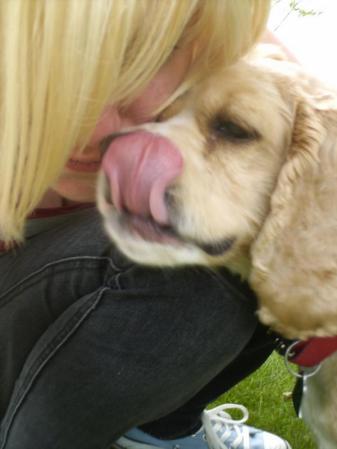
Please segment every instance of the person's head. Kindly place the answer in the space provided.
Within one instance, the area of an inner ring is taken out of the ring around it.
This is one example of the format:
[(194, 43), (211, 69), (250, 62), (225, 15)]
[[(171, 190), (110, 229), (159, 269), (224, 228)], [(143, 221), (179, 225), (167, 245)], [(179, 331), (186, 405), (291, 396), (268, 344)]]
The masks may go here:
[[(106, 108), (113, 105), (122, 110), (136, 106), (135, 100), (157, 73), (186, 50), (188, 62), (182, 65), (181, 72), (164, 95), (158, 95), (159, 100), (150, 103), (154, 110), (175, 96), (194, 80), (219, 66), (232, 63), (247, 51), (258, 39), (264, 28), (270, 5), (270, 0), (33, 0), (2, 0), (0, 4), (1, 41), (0, 48), (0, 235), (3, 240), (21, 239), (26, 215), (35, 208), (45, 192), (57, 179), (74, 148), (83, 148), (92, 136), (96, 124)], [(150, 111), (146, 111), (144, 121), (151, 117)], [(155, 89), (150, 93), (156, 95)]]

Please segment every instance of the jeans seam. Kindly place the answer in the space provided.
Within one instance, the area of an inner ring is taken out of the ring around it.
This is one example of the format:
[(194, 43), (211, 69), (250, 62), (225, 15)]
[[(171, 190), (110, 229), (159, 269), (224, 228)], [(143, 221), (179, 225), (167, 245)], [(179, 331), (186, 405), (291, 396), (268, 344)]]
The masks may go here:
[[(83, 261), (107, 261), (109, 264), (111, 269), (115, 270), (119, 273), (121, 269), (115, 265), (109, 257), (82, 256), (77, 257), (71, 257), (57, 260), (49, 263), (31, 273), (22, 279), (11, 286), (0, 295), (0, 300), (22, 285), (30, 279), (37, 275), (42, 273), (46, 270), (50, 268), (66, 262)], [(9, 300), (0, 304), (0, 308), (5, 305), (9, 302)]]
[(122, 290), (122, 287), (120, 281), (121, 275), (122, 273), (120, 272), (116, 274), (114, 278), (114, 280), (116, 287), (120, 290)]
[[(50, 341), (42, 350), (40, 355), (30, 368), (25, 377), (28, 380), (23, 383), (16, 393), (18, 399), (8, 411), (7, 417), (3, 420), (3, 442), (1, 443), (0, 449), (4, 449), (12, 423), (17, 413), (28, 393), (32, 385), (39, 375), (41, 371), (64, 343), (75, 332), (90, 313), (94, 310), (104, 294), (109, 288), (105, 286), (99, 293), (89, 308), (87, 310), (86, 307), (88, 302), (92, 301), (92, 296), (90, 296), (85, 304), (72, 316), (68, 320), (53, 339), (51, 343)], [(78, 315), (83, 314), (83, 309), (85, 309), (85, 313), (76, 321)], [(48, 353), (48, 352), (53, 345), (54, 349)], [(77, 322), (70, 328), (73, 321)], [(46, 358), (46, 353), (48, 354)]]

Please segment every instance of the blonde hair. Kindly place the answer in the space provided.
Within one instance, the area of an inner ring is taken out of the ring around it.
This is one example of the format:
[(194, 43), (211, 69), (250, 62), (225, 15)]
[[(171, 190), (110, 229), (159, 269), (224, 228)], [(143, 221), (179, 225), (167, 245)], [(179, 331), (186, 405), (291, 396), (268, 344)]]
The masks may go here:
[(1, 47), (0, 52), (0, 236), (5, 241), (22, 240), (25, 220), (60, 174), (74, 146), (83, 145), (90, 135), (104, 107), (108, 104), (126, 103), (135, 98), (168, 58), (176, 45), (186, 45), (196, 41), (198, 50), (188, 76), (189, 81), (221, 64), (230, 64), (247, 51), (257, 40), (264, 29), (269, 10), (270, 0), (0, 0)]

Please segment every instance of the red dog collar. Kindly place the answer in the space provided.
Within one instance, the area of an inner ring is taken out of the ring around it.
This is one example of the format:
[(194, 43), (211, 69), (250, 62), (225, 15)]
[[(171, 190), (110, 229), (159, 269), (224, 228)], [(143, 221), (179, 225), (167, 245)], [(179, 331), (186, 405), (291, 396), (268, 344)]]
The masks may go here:
[(293, 345), (289, 359), (290, 362), (297, 364), (304, 367), (311, 367), (319, 364), (325, 359), (337, 351), (337, 336), (333, 337), (328, 337), (312, 338), (308, 340), (304, 341), (300, 341)]

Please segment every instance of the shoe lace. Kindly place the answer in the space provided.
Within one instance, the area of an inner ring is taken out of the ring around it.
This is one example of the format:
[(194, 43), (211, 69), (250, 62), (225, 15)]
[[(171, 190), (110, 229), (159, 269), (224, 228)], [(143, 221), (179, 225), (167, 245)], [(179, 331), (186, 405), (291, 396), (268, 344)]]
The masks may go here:
[[(202, 419), (205, 435), (210, 449), (233, 449), (237, 448), (241, 445), (241, 449), (249, 449), (250, 443), (249, 431), (247, 427), (242, 425), (248, 420), (249, 414), (247, 408), (242, 405), (236, 404), (224, 404), (208, 411), (204, 411)], [(233, 419), (230, 414), (225, 411), (227, 410), (240, 410), (242, 413), (242, 418), (238, 419)]]

